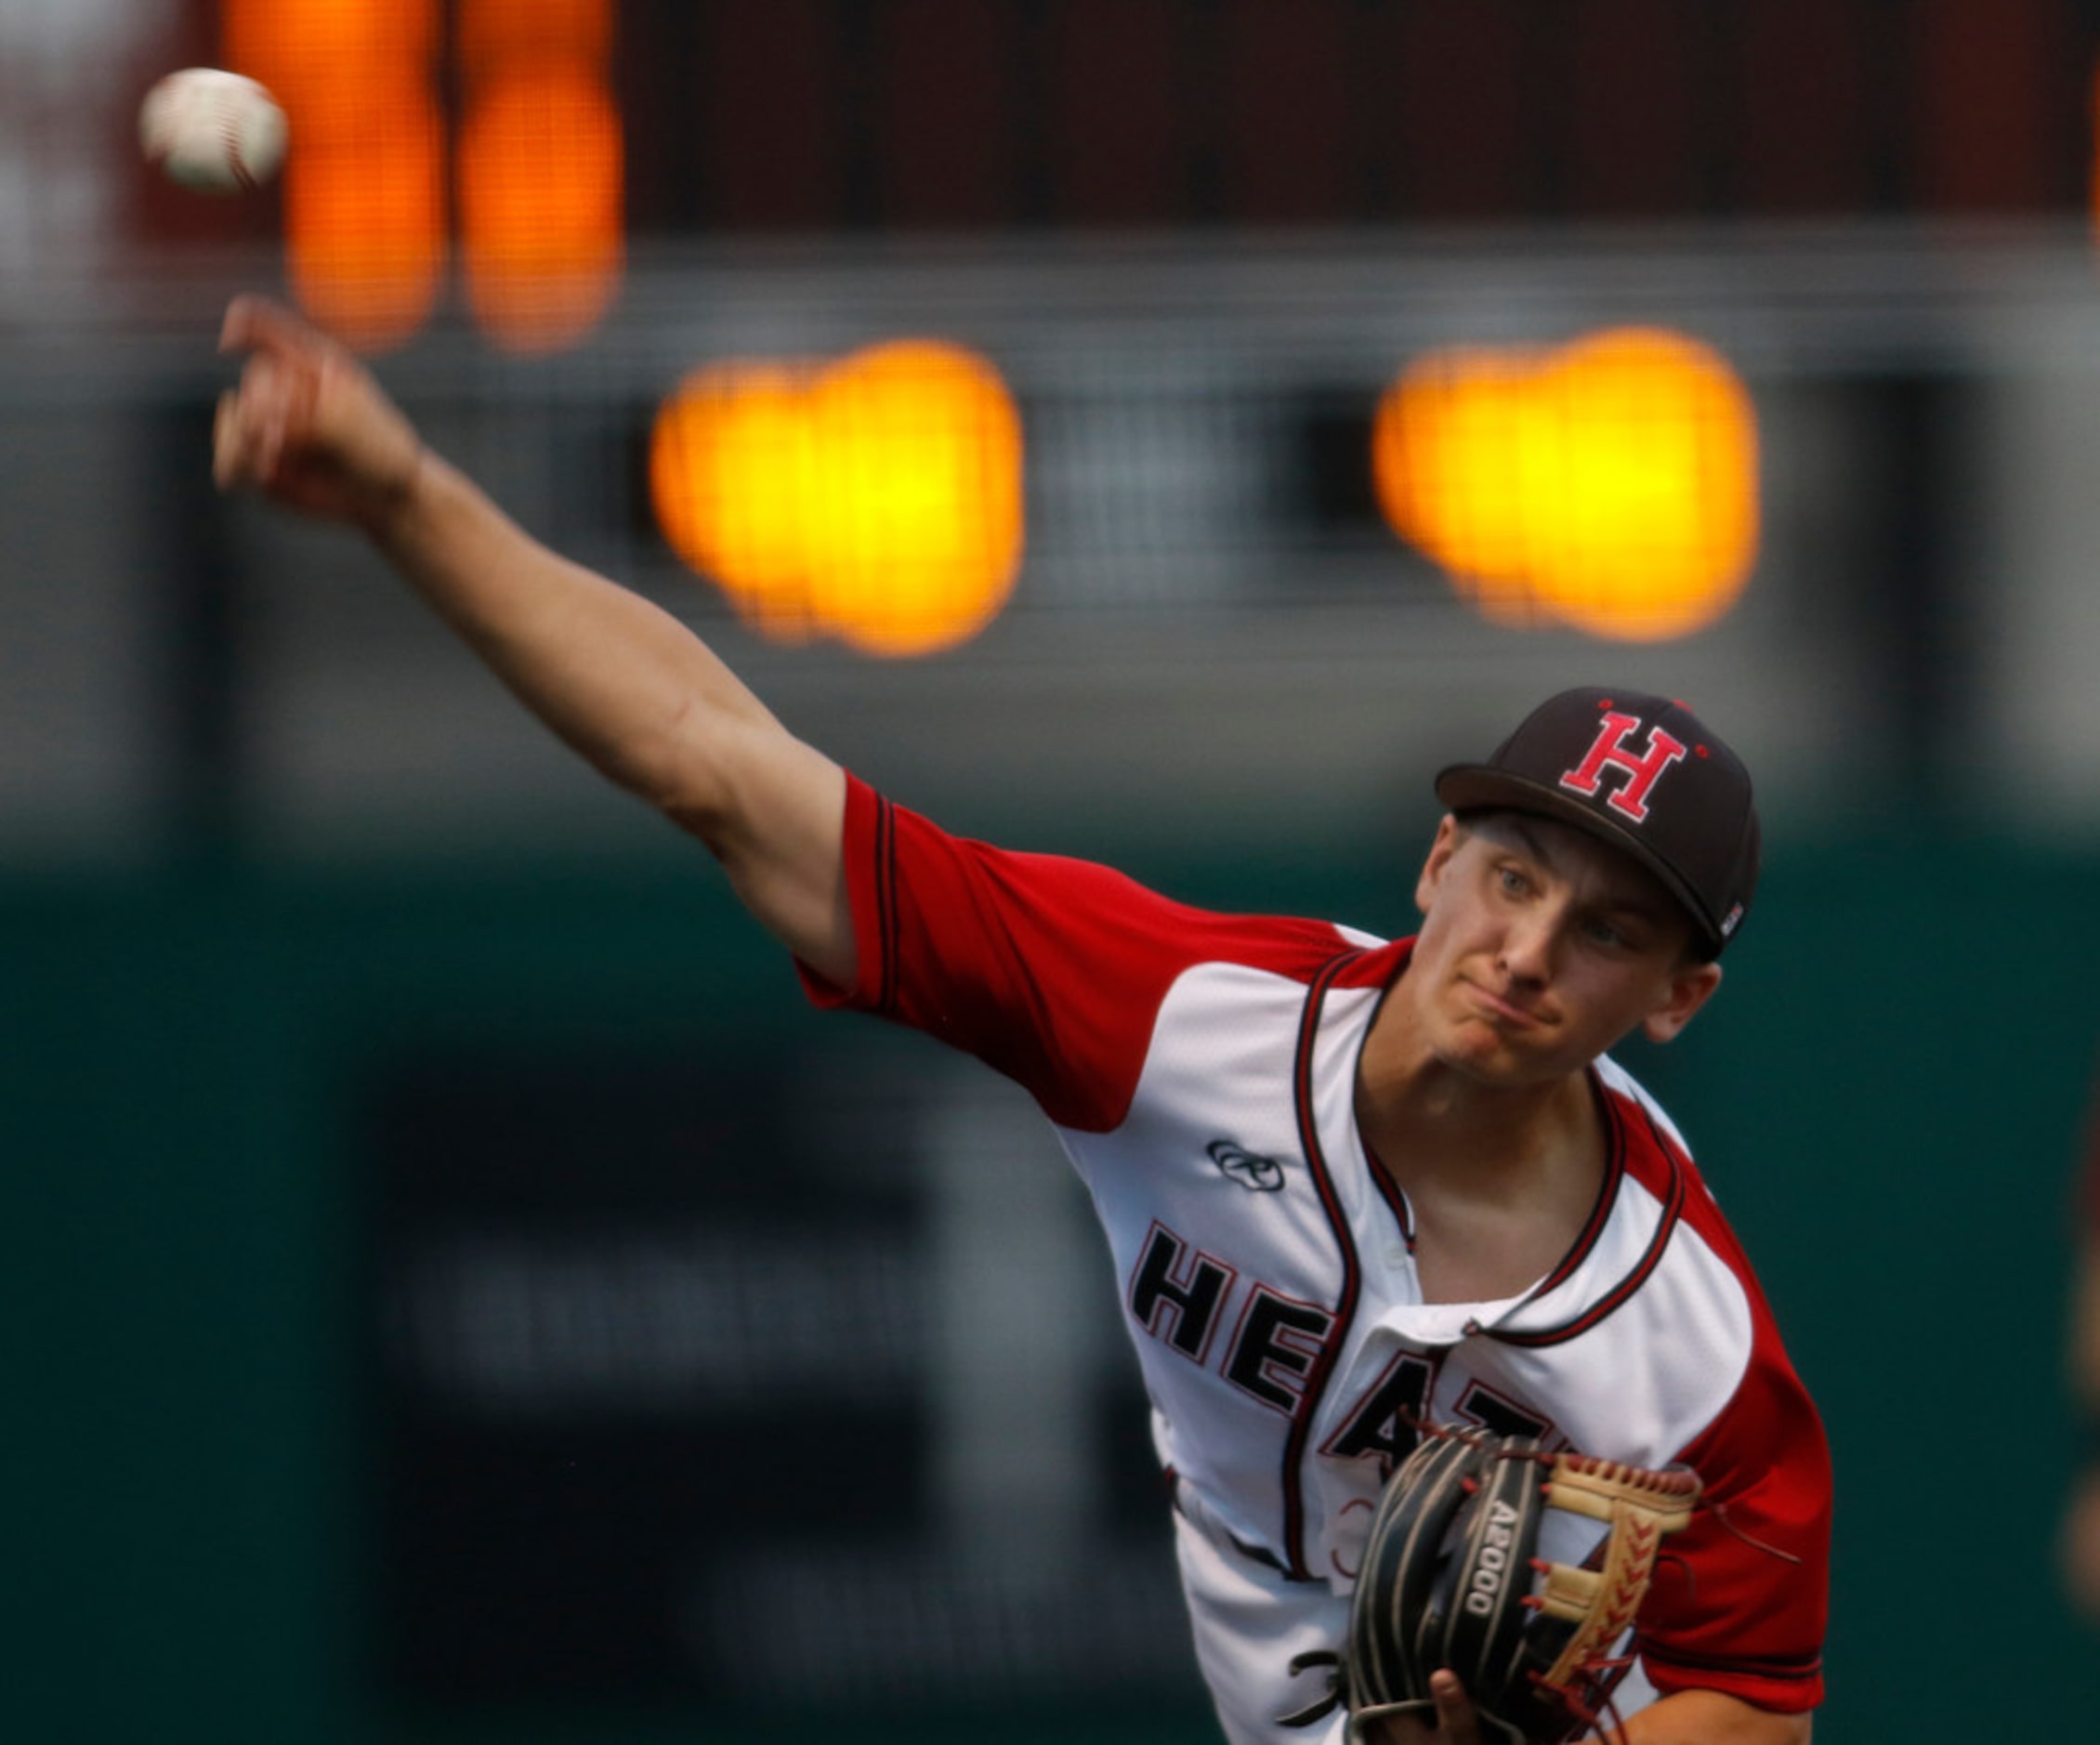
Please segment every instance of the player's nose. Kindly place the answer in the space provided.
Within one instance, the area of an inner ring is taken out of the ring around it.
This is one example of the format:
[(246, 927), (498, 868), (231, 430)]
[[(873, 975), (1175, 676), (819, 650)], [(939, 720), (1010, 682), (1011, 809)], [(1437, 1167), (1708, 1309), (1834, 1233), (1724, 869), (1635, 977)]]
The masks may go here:
[(1550, 980), (1557, 952), (1561, 928), (1558, 916), (1548, 912), (1550, 906), (1541, 904), (1509, 919), (1502, 936), (1499, 960), (1504, 971), (1515, 980), (1541, 985)]

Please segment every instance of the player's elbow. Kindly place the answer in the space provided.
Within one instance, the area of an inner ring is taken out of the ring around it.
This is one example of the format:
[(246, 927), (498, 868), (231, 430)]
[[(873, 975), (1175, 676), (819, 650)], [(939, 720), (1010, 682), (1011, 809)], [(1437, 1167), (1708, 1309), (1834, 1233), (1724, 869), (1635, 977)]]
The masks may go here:
[(704, 840), (718, 836), (731, 812), (733, 786), (720, 753), (720, 725), (702, 719), (706, 713), (697, 699), (682, 696), (673, 701), (659, 718), (639, 727), (630, 721), (623, 731), (597, 744), (579, 747), (607, 779)]
[(669, 723), (650, 759), (644, 796), (678, 827), (700, 840), (719, 859), (774, 859), (780, 838), (806, 807), (797, 803), (814, 782), (829, 801), (833, 766), (791, 735), (767, 712), (712, 709), (694, 703), (680, 709)]

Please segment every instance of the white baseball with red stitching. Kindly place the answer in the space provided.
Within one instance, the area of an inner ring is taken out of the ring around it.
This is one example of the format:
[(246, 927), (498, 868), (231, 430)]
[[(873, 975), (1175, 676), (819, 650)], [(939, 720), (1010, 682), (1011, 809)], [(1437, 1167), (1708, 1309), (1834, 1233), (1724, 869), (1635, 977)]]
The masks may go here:
[(217, 69), (190, 68), (166, 75), (149, 91), (140, 109), (140, 138), (145, 156), (178, 184), (195, 190), (226, 195), (252, 190), (269, 179), (282, 163), (288, 138), (284, 113), (264, 85), (240, 74)]

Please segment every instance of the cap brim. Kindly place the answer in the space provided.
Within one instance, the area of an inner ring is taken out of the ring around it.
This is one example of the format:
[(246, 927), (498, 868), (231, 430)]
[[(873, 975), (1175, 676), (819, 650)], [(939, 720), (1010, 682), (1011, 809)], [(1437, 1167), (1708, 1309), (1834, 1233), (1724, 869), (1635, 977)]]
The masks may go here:
[(1448, 767), (1436, 779), (1435, 793), (1445, 807), (1454, 813), (1479, 809), (1501, 808), (1543, 816), (1568, 824), (1617, 847), (1652, 873), (1684, 908), (1702, 939), (1717, 950), (1726, 940), (1688, 884), (1647, 846), (1638, 833), (1602, 815), (1580, 800), (1549, 786), (1489, 765), (1466, 764)]

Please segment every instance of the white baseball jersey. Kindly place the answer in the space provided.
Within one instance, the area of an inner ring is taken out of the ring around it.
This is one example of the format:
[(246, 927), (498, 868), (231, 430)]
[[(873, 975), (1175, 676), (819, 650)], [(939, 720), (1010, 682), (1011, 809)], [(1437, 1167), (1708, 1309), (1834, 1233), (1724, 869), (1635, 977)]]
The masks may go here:
[(1177, 1506), (1177, 1545), (1201, 1660), (1229, 1738), (1281, 1745), (1341, 1734), (1279, 1730), (1273, 1719), (1319, 1694), (1287, 1670), (1294, 1652), (1337, 1647), (1371, 1505), (1413, 1439), (1411, 1418), (1482, 1425), (1645, 1465), (1688, 1462), (1702, 1476), (1708, 1506), (1670, 1544), (1634, 1637), (1639, 1664), (1619, 1698), (1626, 1712), (1660, 1692), (1708, 1686), (1776, 1710), (1806, 1711), (1820, 1702), (1831, 1484), (1822, 1427), (1783, 1350), (1760, 1290), (1674, 1127), (1631, 1078), (1606, 1059), (1590, 1075), (1609, 1152), (1606, 1187), (1580, 1240), (1548, 1277), (1504, 1302), (1429, 1305), (1421, 1299), (1408, 1201), (1363, 1144), (1353, 1113), (1358, 1060), (1383, 991), (1405, 970), (1409, 948), (1319, 922), (1217, 914), (1174, 903), (1104, 867), (955, 839), (851, 780), (845, 846), (859, 964), (849, 991), (806, 979), (813, 998), (892, 1017), (978, 1056), (1033, 1093), (1091, 1193), (1110, 1246)]

